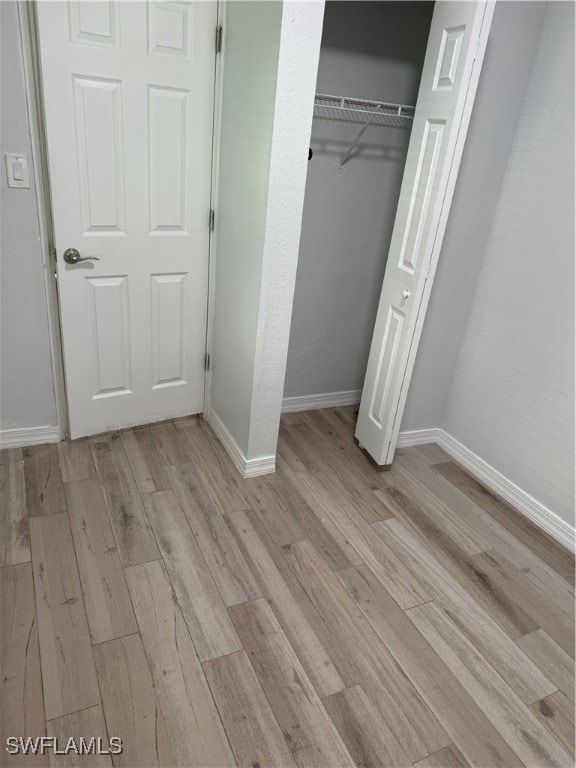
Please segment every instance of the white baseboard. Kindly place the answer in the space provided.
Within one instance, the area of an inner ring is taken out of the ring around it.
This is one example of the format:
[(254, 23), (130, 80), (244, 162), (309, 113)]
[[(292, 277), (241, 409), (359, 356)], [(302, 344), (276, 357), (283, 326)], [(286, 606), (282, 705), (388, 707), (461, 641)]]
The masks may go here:
[(59, 442), (62, 438), (59, 426), (41, 426), (39, 427), (34, 427), (10, 429), (0, 430), (0, 449), (30, 446), (30, 445), (45, 444)]
[(222, 443), (237, 469), (244, 478), (253, 477), (275, 472), (275, 456), (266, 456), (253, 459), (247, 459), (243, 453), (235, 440), (213, 409), (212, 409), (206, 419)]
[(430, 428), (426, 429), (401, 432), (399, 433), (397, 443), (397, 448), (408, 447), (425, 444), (433, 442), (439, 442), (439, 432), (442, 431), (438, 428)]
[(345, 391), (284, 398), (282, 404), (282, 412), (291, 412), (359, 404), (361, 399), (362, 390)]
[(575, 529), (563, 520), (554, 512), (529, 494), (453, 437), (441, 429), (438, 443), (446, 452), (454, 458), (477, 479), (563, 545), (573, 551), (575, 550)]
[(407, 447), (431, 442), (435, 442), (473, 476), (489, 489), (494, 492), (522, 514), (564, 546), (575, 551), (575, 529), (544, 505), (538, 501), (472, 451), (442, 429), (433, 428), (400, 433), (397, 443), (398, 447)]

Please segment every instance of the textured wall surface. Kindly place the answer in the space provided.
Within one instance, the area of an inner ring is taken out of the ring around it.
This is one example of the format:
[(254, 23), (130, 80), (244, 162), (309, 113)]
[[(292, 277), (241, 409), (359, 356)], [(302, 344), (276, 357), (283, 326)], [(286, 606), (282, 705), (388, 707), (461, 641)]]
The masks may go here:
[(436, 427), (440, 425), (455, 362), (462, 340), (498, 201), (498, 197), (504, 176), (538, 41), (546, 2), (503, 2), (497, 3), (477, 92), (441, 253), (414, 368), (401, 427), (403, 431)]
[[(55, 425), (57, 420), (53, 383), (38, 215), (33, 173), (21, 43), (16, 2), (1, 2), (0, 6), (1, 22), (1, 171), (0, 191), (1, 215), (0, 258), (1, 281), (0, 296), (0, 430)], [(8, 189), (4, 156), (6, 152), (27, 154), (29, 162), (31, 179), (31, 189)]]
[[(357, 153), (340, 169), (340, 160), (367, 118), (326, 108), (316, 108), (310, 144), (315, 154), (309, 164), (285, 389), (285, 397), (351, 390), (362, 387), (409, 140), (409, 127), (402, 127), (401, 120), (388, 123), (379, 118), (365, 133)], [(326, 6), (317, 87), (317, 92), (409, 104), (415, 104), (430, 24), (432, 2), (329, 2)]]
[(323, 3), (293, 2), (282, 3), (238, 2), (227, 4), (225, 61), (217, 220), (212, 408), (247, 459), (274, 458), (279, 423), (300, 232), (306, 170), (306, 154), (299, 151), (308, 145), (319, 51)]
[(547, 7), (542, 31), (495, 214), (493, 225), (461, 348), (455, 366), (442, 424), (446, 431), (567, 522), (574, 522), (574, 4), (550, 1)]
[(223, 83), (216, 232), (217, 242), (214, 283), (214, 318), (212, 352), (212, 407), (244, 452), (248, 449), (265, 233), (272, 136), (282, 13), (282, 2), (240, 2), (227, 3), (225, 24), (224, 77)]

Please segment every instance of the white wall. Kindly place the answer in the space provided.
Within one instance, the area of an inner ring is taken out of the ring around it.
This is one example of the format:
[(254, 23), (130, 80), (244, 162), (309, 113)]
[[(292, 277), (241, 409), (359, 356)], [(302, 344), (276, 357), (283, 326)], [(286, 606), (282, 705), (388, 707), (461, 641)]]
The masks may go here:
[(216, 248), (214, 282), (214, 313), (212, 348), (212, 381), (211, 406), (239, 446), (247, 453), (248, 448), (264, 244), (279, 50), (282, 16), (282, 2), (248, 2), (240, 1), (227, 3), (225, 20), (224, 65), (216, 227)]
[(305, 184), (307, 153), (301, 149), (308, 146), (321, 34), (323, 2), (292, 2), (282, 3), (229, 2), (225, 25), (225, 62), (217, 211), (216, 251), (211, 422), (236, 451), (246, 471), (273, 471), (282, 397)]
[[(0, 299), (0, 430), (56, 425), (57, 419), (53, 383), (37, 204), (33, 170), (17, 4), (13, 2), (1, 2), (1, 124), (0, 128), (1, 168), (0, 196), (1, 210), (0, 259), (1, 278)], [(29, 160), (31, 175), (31, 189), (8, 189), (4, 152), (27, 154)]]
[[(309, 164), (284, 395), (288, 397), (358, 389), (362, 387), (406, 156), (410, 124), (377, 119), (365, 133), (357, 154), (340, 170), (340, 159), (367, 118), (363, 115), (355, 116), (327, 108), (316, 108), (311, 139), (314, 155)], [(317, 85), (317, 92), (414, 105), (417, 95), (433, 6), (431, 2), (336, 2), (326, 4)]]
[(470, 313), (447, 396), (442, 424), (445, 430), (514, 483), (567, 522), (574, 524), (574, 7), (573, 3), (549, 2), (538, 47), (508, 163)]

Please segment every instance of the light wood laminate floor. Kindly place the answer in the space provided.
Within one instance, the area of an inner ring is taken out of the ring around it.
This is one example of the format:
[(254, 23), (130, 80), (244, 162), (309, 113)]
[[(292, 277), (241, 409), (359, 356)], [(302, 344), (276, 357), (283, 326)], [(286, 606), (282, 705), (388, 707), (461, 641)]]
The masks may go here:
[[(0, 451), (1, 535), (2, 765), (163, 766), (323, 767), (414, 766), (432, 768), (472, 766), (570, 766), (574, 764), (574, 561), (568, 552), (474, 480), (434, 444), (399, 451), (390, 472), (378, 473), (353, 442), (355, 408), (336, 408), (283, 416), (276, 474), (242, 481), (207, 424), (195, 417), (74, 442)], [(115, 757), (10, 756), (3, 750), (6, 736), (121, 737), (125, 751)]]

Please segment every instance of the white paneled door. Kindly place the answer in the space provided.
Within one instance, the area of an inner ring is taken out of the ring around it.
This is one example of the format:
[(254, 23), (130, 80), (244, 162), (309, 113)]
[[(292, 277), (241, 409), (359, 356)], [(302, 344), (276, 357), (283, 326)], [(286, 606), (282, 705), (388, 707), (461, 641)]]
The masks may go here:
[(356, 433), (359, 442), (381, 466), (390, 464), (393, 458), (409, 383), (453, 192), (494, 8), (492, 2), (452, 1), (439, 0), (435, 5), (397, 212), (391, 241), (363, 391)]
[(74, 438), (118, 428), (200, 412), (203, 407), (208, 276), (209, 226), (217, 6), (215, 2), (107, 2), (38, 2), (37, 12), (51, 192), (70, 434)]

